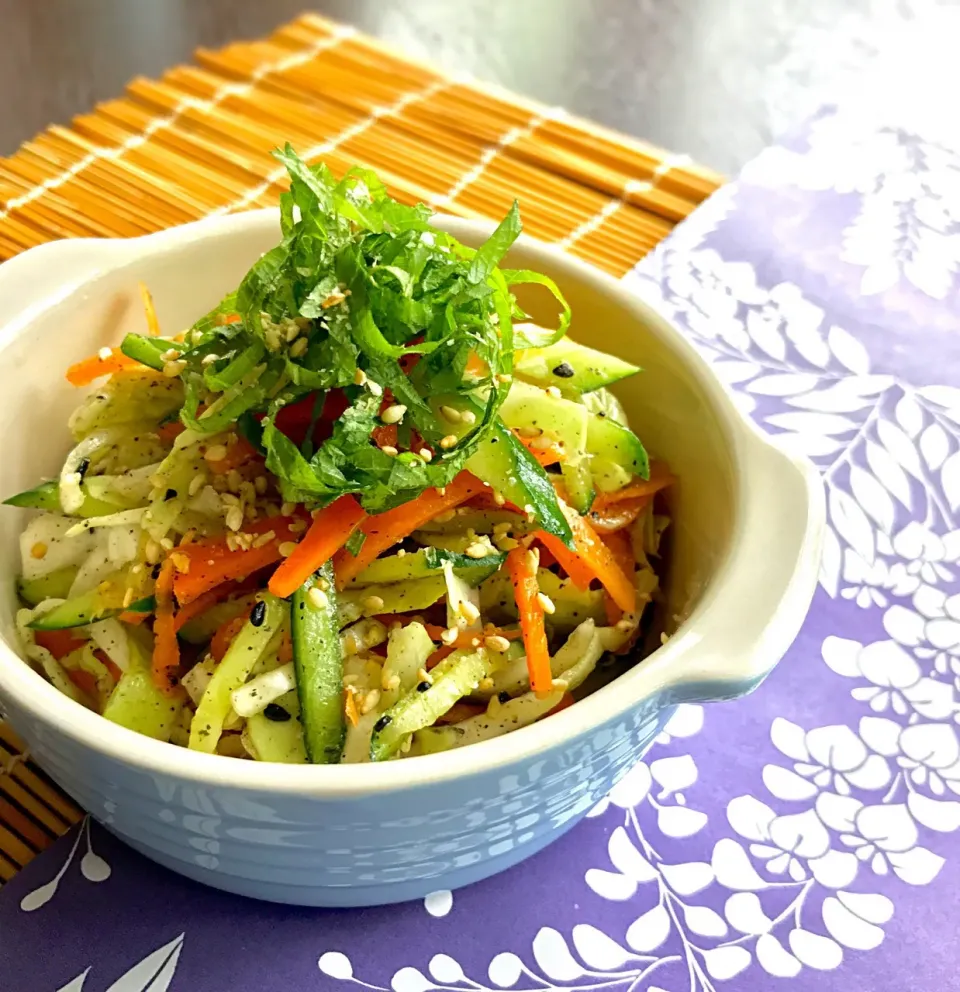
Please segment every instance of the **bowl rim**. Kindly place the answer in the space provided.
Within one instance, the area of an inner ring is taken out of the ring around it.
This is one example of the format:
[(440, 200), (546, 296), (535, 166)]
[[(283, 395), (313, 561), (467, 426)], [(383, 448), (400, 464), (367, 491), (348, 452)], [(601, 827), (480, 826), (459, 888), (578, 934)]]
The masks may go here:
[[(627, 715), (645, 699), (658, 699), (657, 710), (682, 698), (683, 660), (697, 646), (686, 622), (668, 642), (618, 678), (550, 719), (466, 748), (400, 762), (327, 765), (278, 764), (243, 761), (193, 751), (150, 738), (110, 722), (60, 693), (4, 642), (0, 644), (0, 685), (18, 706), (57, 733), (125, 766), (191, 783), (253, 792), (333, 799), (420, 788), (507, 768), (543, 755)], [(772, 662), (745, 679), (742, 666), (726, 672), (720, 666), (699, 699), (728, 698), (749, 691), (781, 657), (795, 637), (815, 587), (824, 510), (819, 474), (811, 462), (783, 451), (736, 406), (717, 376), (681, 332), (626, 284), (554, 246), (523, 235), (517, 245), (604, 294), (668, 344), (708, 399), (730, 447), (735, 483), (739, 486), (751, 447), (761, 446), (796, 468), (798, 483), (804, 487), (808, 517), (802, 549), (783, 595), (763, 634)], [(39, 315), (69, 302), (75, 295), (95, 293), (100, 284), (152, 259), (177, 252), (183, 244), (237, 237), (262, 229), (279, 228), (276, 207), (207, 219), (133, 239), (84, 239), (41, 245), (0, 266), (0, 289), (15, 278), (18, 282), (42, 261), (41, 283), (0, 331), (0, 351), (29, 331)], [(434, 221), (462, 240), (486, 237), (495, 223), (440, 215)], [(69, 268), (50, 283), (52, 255), (86, 259), (87, 270), (70, 279)], [(689, 620), (723, 607), (722, 596), (709, 595), (695, 607)], [(729, 561), (723, 561), (710, 585), (722, 589)], [(735, 493), (735, 520), (743, 518), (743, 494)], [(645, 678), (645, 670), (656, 656), (656, 674)]]

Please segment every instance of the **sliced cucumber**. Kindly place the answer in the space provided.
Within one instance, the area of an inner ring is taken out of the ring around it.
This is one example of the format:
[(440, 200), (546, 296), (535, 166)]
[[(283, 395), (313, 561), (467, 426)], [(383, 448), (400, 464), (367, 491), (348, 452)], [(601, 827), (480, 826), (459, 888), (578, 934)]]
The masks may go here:
[(18, 585), (18, 592), (22, 600), (31, 606), (35, 606), (44, 600), (49, 598), (66, 599), (79, 569), (75, 565), (66, 567), (31, 580), (21, 579)]
[(377, 720), (371, 737), (370, 756), (373, 761), (383, 760), (396, 753), (411, 734), (431, 725), (460, 699), (474, 691), (482, 680), (493, 668), (485, 648), (472, 652), (460, 650), (454, 652), (433, 669), (430, 688), (421, 692), (415, 687)]
[[(617, 475), (608, 466), (619, 466), (626, 475), (627, 481), (635, 476), (649, 479), (649, 461), (647, 453), (639, 439), (633, 432), (611, 418), (590, 414), (587, 423), (587, 452), (593, 457), (592, 470), (596, 487), (606, 491), (611, 491), (603, 488)], [(621, 483), (610, 488), (621, 488), (626, 482)]]
[(107, 701), (102, 714), (106, 719), (141, 734), (163, 741), (168, 741), (181, 709), (181, 701), (164, 695), (156, 686), (150, 671), (143, 667), (135, 667), (123, 674)]
[[(345, 734), (343, 695), (343, 661), (338, 626), (337, 603), (332, 565), (328, 562), (317, 574), (308, 578), (293, 596), (291, 610), (291, 633), (306, 756), (311, 763), (334, 763), (340, 760)], [(310, 591), (315, 588), (324, 593), (320, 606), (310, 599)]]
[[(3, 504), (13, 506), (43, 510), (59, 514), (63, 512), (60, 501), (58, 481), (47, 481), (31, 489), (4, 499)], [(80, 507), (72, 516), (93, 517), (111, 514), (124, 507), (120, 504), (98, 499), (90, 495), (85, 486), (82, 485), (83, 501)]]
[(125, 607), (117, 601), (117, 596), (114, 592), (100, 593), (99, 588), (70, 599), (32, 621), (29, 626), (34, 629), (41, 630), (65, 629), (82, 626), (104, 619), (116, 616), (125, 611), (135, 613), (150, 613), (155, 607), (154, 597), (147, 597), (131, 603)]
[(307, 759), (301, 722), (299, 700), (295, 689), (276, 699), (276, 705), (289, 714), (289, 719), (273, 719), (261, 713), (248, 717), (246, 725), (246, 731), (256, 753), (256, 760), (279, 763), (307, 763)]
[(419, 681), (418, 674), (436, 647), (422, 624), (414, 622), (390, 631), (388, 642), (387, 657), (383, 667), (382, 682), (381, 706), (386, 709), (395, 704), (399, 697), (414, 688)]
[(361, 616), (407, 612), (426, 609), (445, 596), (447, 586), (441, 573), (426, 578), (397, 583), (351, 588), (343, 591), (337, 596), (341, 615), (341, 622), (350, 622), (343, 618), (356, 619)]
[(213, 754), (223, 731), (223, 724), (231, 711), (231, 693), (246, 681), (262, 656), (267, 652), (271, 642), (281, 629), (287, 617), (287, 604), (265, 591), (257, 596), (264, 609), (256, 608), (231, 644), (225, 656), (217, 667), (204, 692), (191, 723), (189, 746), (192, 749)]
[(556, 386), (565, 392), (587, 393), (613, 383), (640, 372), (639, 368), (616, 357), (579, 344), (569, 338), (564, 338), (548, 347), (526, 349), (517, 353), (514, 360), (514, 375), (542, 386)]
[(475, 510), (468, 508), (461, 508), (449, 519), (428, 521), (421, 526), (414, 536), (419, 533), (462, 534), (471, 528), (477, 533), (491, 534), (497, 524), (509, 523), (514, 532), (525, 532), (530, 529), (536, 529), (536, 524), (527, 524), (525, 518), (512, 511), (502, 510)]
[(563, 443), (567, 455), (560, 469), (572, 504), (580, 512), (585, 512), (593, 502), (594, 491), (590, 471), (589, 458), (586, 452), (588, 413), (583, 405), (563, 398), (550, 395), (542, 389), (517, 380), (513, 385), (500, 410), (501, 419), (510, 428), (529, 430), (540, 430)]
[(435, 575), (443, 568), (445, 562), (449, 562), (455, 572), (472, 586), (477, 585), (500, 567), (506, 556), (492, 550), (486, 557), (477, 559), (461, 554), (431, 547), (412, 553), (384, 557), (375, 560), (350, 583), (351, 587), (390, 583), (425, 578)]

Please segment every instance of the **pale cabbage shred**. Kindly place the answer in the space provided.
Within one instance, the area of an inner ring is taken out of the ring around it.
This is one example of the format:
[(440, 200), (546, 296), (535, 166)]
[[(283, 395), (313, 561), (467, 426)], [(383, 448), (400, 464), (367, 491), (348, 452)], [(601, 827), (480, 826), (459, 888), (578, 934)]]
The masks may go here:
[[(205, 519), (221, 519), (223, 510), (219, 495), (211, 485), (190, 486), (206, 469), (202, 448), (227, 439), (182, 431), (167, 454), (153, 432), (155, 423), (180, 407), (178, 382), (145, 373), (139, 377), (117, 376), (96, 390), (71, 417), (70, 426), (78, 443), (66, 457), (59, 481), (61, 503), (65, 512), (76, 513), (82, 502), (81, 467), (91, 496), (117, 504), (117, 511), (84, 521), (43, 512), (30, 521), (20, 540), (24, 579), (38, 578), (69, 566), (78, 566), (70, 596), (89, 591), (122, 566), (141, 558), (144, 542), (181, 534)], [(387, 630), (375, 620), (363, 619), (342, 631), (345, 680), (361, 706), (357, 725), (348, 725), (343, 762), (368, 761), (373, 726), (404, 692), (411, 691), (435, 645), (417, 622), (391, 633), (386, 662), (369, 651), (387, 638)], [(455, 724), (420, 731), (396, 757), (454, 747), (495, 736), (537, 720), (561, 702), (565, 688), (538, 698), (530, 690), (524, 657), (503, 656), (492, 677), (492, 685), (476, 691), (475, 698), (488, 701), (486, 711)], [(74, 631), (89, 642), (60, 662), (36, 643), (28, 622), (63, 601), (48, 599), (32, 610), (19, 610), (16, 621), (27, 653), (60, 691), (87, 706), (95, 703), (68, 678), (67, 667), (82, 667), (96, 678), (98, 690), (105, 698), (113, 687), (113, 677), (92, 651), (95, 645), (124, 673), (130, 668), (131, 642), (124, 625), (110, 618)], [(232, 707), (223, 723), (224, 731), (240, 731), (240, 745), (222, 750), (256, 756), (245, 721), (296, 687), (293, 663), (279, 664), (275, 649), (257, 663), (248, 681), (231, 694)], [(573, 690), (591, 673), (605, 650), (615, 650), (629, 636), (614, 628), (598, 628), (591, 618), (577, 626), (552, 658), (553, 675)], [(638, 565), (637, 586), (641, 608), (655, 596), (658, 579), (646, 556), (658, 554), (660, 537), (669, 520), (646, 510), (630, 529)], [(480, 605), (480, 595), (445, 566), (449, 624), (480, 630), (480, 622), (463, 623), (460, 604)], [(192, 705), (200, 705), (215, 670), (213, 659), (206, 654), (182, 679)], [(622, 406), (604, 389), (591, 395), (591, 405), (624, 422)], [(431, 543), (461, 552), (474, 537), (473, 533), (432, 535)], [(188, 744), (191, 711), (185, 706), (169, 733), (173, 743)], [(49, 549), (41, 559), (30, 553), (39, 541)], [(498, 701), (504, 691), (512, 696), (505, 704)]]

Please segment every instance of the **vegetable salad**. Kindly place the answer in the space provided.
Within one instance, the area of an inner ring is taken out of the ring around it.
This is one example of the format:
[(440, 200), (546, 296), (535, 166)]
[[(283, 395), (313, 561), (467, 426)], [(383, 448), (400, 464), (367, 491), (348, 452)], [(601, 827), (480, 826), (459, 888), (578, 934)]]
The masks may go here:
[[(395, 202), (371, 172), (356, 168), (338, 181), (324, 165), (309, 167), (288, 147), (277, 155), (290, 172), (290, 190), (281, 197), (282, 242), (256, 262), (234, 292), (182, 334), (164, 336), (145, 288), (147, 330), (70, 367), (67, 379), (88, 391), (68, 422), (75, 443), (57, 477), (5, 501), (35, 511), (22, 534), (18, 624), (28, 659), (62, 692), (113, 722), (162, 741), (209, 753), (264, 761), (314, 763), (378, 761), (446, 750), (495, 737), (549, 716), (618, 671), (639, 637), (645, 609), (657, 594), (658, 547), (668, 518), (658, 513), (657, 493), (672, 482), (665, 465), (651, 462), (608, 386), (640, 370), (566, 338), (571, 312), (548, 277), (499, 265), (522, 228), (516, 203), (486, 243), (474, 251), (431, 225), (429, 209)], [(510, 290), (533, 283), (558, 300), (557, 328), (531, 324)]]

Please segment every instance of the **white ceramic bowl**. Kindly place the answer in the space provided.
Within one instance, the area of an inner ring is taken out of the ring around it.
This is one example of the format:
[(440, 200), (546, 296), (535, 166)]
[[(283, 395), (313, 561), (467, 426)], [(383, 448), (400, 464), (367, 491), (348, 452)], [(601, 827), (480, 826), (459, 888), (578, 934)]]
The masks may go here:
[[(729, 698), (749, 692), (768, 674), (797, 634), (815, 587), (824, 510), (820, 481), (813, 467), (782, 452), (739, 413), (712, 372), (678, 331), (614, 280), (554, 249), (522, 237), (507, 264), (544, 271), (557, 280), (574, 308), (573, 336), (639, 364), (646, 371), (617, 390), (633, 425), (653, 453), (667, 459), (680, 481), (671, 493), (674, 522), (665, 616), (681, 620), (669, 642), (608, 686), (550, 719), (492, 741), (448, 753), (377, 765), (319, 767), (263, 764), (195, 753), (147, 739), (108, 722), (63, 696), (21, 660), (14, 627), (17, 539), (25, 514), (7, 507), (0, 514), (0, 636), (0, 704), (39, 762), (80, 804), (138, 850), (179, 872), (225, 889), (267, 899), (311, 905), (357, 905), (398, 901), (465, 884), (506, 868), (544, 846), (577, 821), (639, 758), (677, 702)], [(0, 266), (0, 432), (4, 439), (0, 493), (14, 493), (57, 471), (69, 443), (66, 421), (79, 398), (61, 375), (67, 365), (144, 326), (136, 284), (150, 286), (163, 328), (179, 332), (234, 287), (252, 262), (279, 239), (277, 213), (264, 211), (204, 221), (132, 241), (63, 241), (34, 249)], [(447, 217), (440, 223), (467, 244), (484, 240), (491, 226)], [(543, 295), (523, 300), (536, 317)]]

